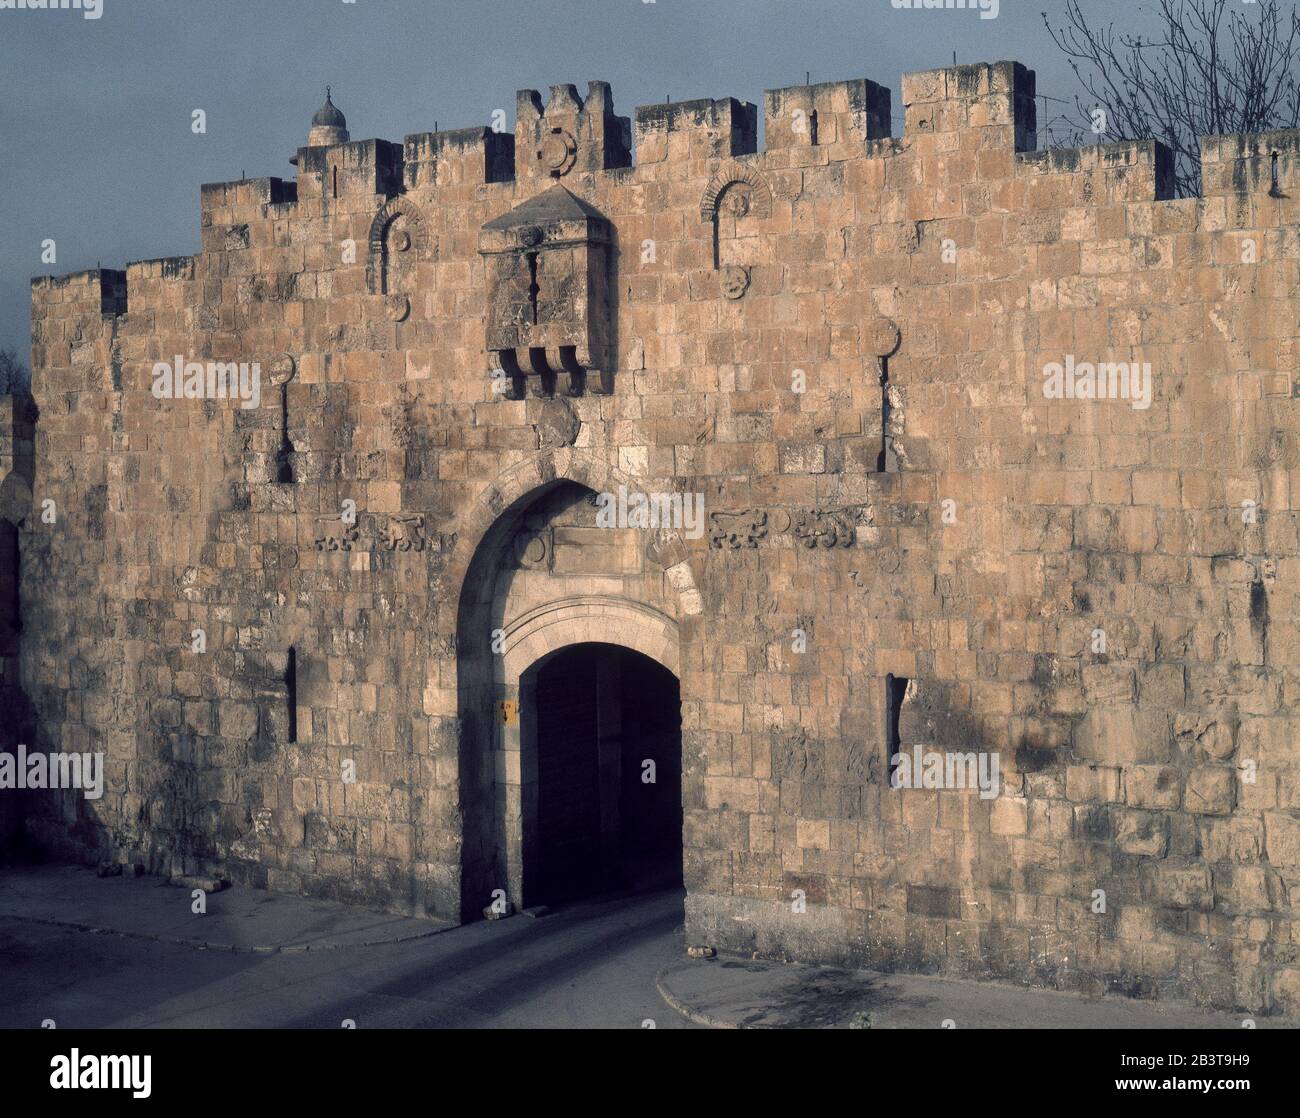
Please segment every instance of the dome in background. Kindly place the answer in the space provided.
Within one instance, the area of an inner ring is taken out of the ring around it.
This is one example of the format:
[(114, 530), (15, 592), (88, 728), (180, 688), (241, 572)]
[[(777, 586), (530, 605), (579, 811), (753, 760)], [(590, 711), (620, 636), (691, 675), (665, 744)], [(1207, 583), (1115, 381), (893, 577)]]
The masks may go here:
[(327, 87), (327, 91), (325, 104), (317, 111), (312, 120), (312, 127), (334, 127), (346, 130), (346, 120), (344, 115), (331, 101), (330, 87)]
[(349, 136), (345, 115), (332, 103), (330, 89), (327, 85), (325, 104), (313, 116), (307, 143), (309, 147), (329, 146), (348, 142)]

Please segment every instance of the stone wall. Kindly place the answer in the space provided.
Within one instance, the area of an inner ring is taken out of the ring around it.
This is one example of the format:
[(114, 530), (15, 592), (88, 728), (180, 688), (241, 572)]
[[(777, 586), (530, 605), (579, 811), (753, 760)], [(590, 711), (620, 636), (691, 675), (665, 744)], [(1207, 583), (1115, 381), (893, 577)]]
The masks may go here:
[[(522, 94), (515, 137), (477, 128), (300, 150), (296, 183), (265, 179), (203, 186), (199, 255), (33, 282), (33, 391), (39, 404), (35, 498), (55, 501), (58, 523), (24, 527), (22, 679), (42, 748), (102, 749), (110, 759), (104, 799), (44, 800), (28, 832), (51, 850), (458, 918), (478, 912), (487, 886), (517, 887), (520, 731), (510, 720), (521, 672), (548, 648), (599, 638), (637, 646), (681, 679), (689, 937), (737, 950), (1197, 1000), (1253, 1012), (1300, 1011), (1300, 757), (1292, 708), (1300, 694), (1296, 344), (1300, 135), (1220, 136), (1205, 141), (1205, 197), (1170, 199), (1169, 152), (1150, 142), (1037, 152), (1032, 71), (1004, 62), (904, 76), (905, 133), (889, 137), (889, 91), (865, 79), (768, 92), (763, 151), (757, 151), (757, 107), (728, 98), (646, 107), (619, 119), (607, 86)], [(709, 530), (593, 549), (567, 586), (499, 573), (537, 553), (528, 516), (563, 484), (703, 495)], [(893, 737), (900, 747), (997, 754), (1003, 794), (887, 786)], [(154, 365), (181, 360), (260, 362), (261, 404), (154, 396)], [(1045, 366), (1149, 362), (1152, 400), (1048, 398)], [(518, 586), (521, 616), (559, 602), (554, 626), (516, 623), (504, 585)]]

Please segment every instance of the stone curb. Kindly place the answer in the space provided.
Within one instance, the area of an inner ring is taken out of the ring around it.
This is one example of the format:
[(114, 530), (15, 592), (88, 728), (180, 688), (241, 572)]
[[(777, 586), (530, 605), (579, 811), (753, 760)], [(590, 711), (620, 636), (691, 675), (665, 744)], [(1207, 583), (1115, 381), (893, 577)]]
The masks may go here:
[[(655, 985), (658, 992), (667, 1005), (689, 1021), (710, 1028), (736, 1030), (744, 1027), (733, 1023), (717, 1020), (686, 1005), (670, 993), (665, 985), (664, 979), (668, 972), (675, 970), (682, 965), (681, 960), (666, 965), (656, 974)], [(700, 965), (707, 965), (707, 961), (700, 960)]]
[[(1092, 1006), (1107, 1005), (1121, 1013), (1125, 1008), (1168, 1013), (1171, 1017), (1166, 1024), (1148, 1022), (1143, 1025), (1118, 1025), (1122, 1028), (1206, 1028), (1202, 1025), (1188, 1025), (1179, 1019), (1179, 1013), (1219, 1013), (1185, 1002), (1144, 1002), (1111, 995), (1091, 999), (1078, 993), (964, 978), (956, 976), (862, 972), (864, 979), (868, 976), (876, 980), (950, 984), (975, 997), (983, 993), (999, 995), (1023, 993), (1027, 995), (1049, 995), (1060, 999), (1077, 1000)], [(656, 990), (667, 1005), (687, 1020), (710, 1029), (740, 1029), (775, 1030), (817, 1027), (782, 1020), (779, 1012), (765, 1022), (748, 1025), (742, 1021), (721, 1019), (697, 1008), (673, 991), (672, 980), (675, 975), (686, 974), (693, 968), (715, 965), (718, 960), (751, 961), (751, 956), (719, 952), (716, 960), (693, 960), (681, 958), (662, 966), (654, 978)], [(1267, 1029), (1294, 1029), (1300, 1026), (1300, 1018), (1287, 1015), (1259, 1016), (1257, 1026)], [(975, 1028), (1017, 1028), (1031, 1029), (1073, 1027), (1069, 1025), (1027, 1023), (1016, 1026), (979, 1025)], [(769, 1011), (779, 1011), (783, 989), (779, 985), (771, 991)], [(876, 1027), (881, 1029), (918, 1028), (915, 1024), (879, 1022)], [(809, 971), (823, 970), (815, 965), (794, 963), (794, 967)], [(758, 1007), (748, 999), (756, 997), (762, 1002), (763, 994), (746, 995), (746, 1005)], [(1234, 1028), (1234, 1023), (1225, 1021), (1224, 1025), (1211, 1027)], [(754, 960), (772, 964), (776, 960)], [(1255, 1017), (1244, 1012), (1241, 1017)]]

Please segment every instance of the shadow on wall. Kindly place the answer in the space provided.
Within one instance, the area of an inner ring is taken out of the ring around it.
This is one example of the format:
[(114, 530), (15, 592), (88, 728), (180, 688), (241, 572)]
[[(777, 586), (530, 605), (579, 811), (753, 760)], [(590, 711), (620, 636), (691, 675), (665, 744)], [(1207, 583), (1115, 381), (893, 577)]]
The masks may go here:
[[(23, 537), (30, 527), (36, 405), (25, 391), (0, 396), (0, 753), (16, 755), (18, 745), (28, 742), (33, 724), (31, 708), (22, 686), (20, 653), (23, 630), (22, 588)], [(34, 855), (26, 841), (24, 822), (28, 813), (31, 794), (17, 788), (0, 786), (0, 862)]]
[[(60, 635), (71, 631), (71, 618), (88, 607), (76, 597), (63, 618), (39, 614), (40, 599), (26, 589), (49, 577), (56, 561), (84, 567), (79, 579), (76, 570), (68, 570), (65, 585), (75, 588), (86, 579), (82, 553), (60, 555), (34, 496), (36, 427), (40, 412), (30, 394), (21, 392), (0, 396), (0, 753), (7, 754), (7, 769), (0, 792), (0, 861), (39, 861), (47, 858), (92, 864), (113, 857), (113, 835), (99, 817), (98, 802), (79, 787), (18, 787), (20, 761), (38, 754), (100, 754), (96, 769), (84, 775), (107, 791), (111, 776), (103, 763), (109, 752), (102, 732), (92, 728), (81, 737), (51, 737), (43, 727), (40, 685), (31, 683), (36, 669), (64, 677), (78, 695), (88, 695), (98, 671), (60, 646)], [(104, 486), (92, 487), (86, 503), (102, 531)], [(68, 695), (51, 692), (50, 707), (62, 715)], [(93, 726), (95, 719), (88, 700), (84, 719)], [(98, 637), (110, 635), (107, 626), (99, 620)], [(51, 773), (54, 766), (42, 758), (45, 773)], [(60, 783), (66, 782), (70, 768), (60, 772)], [(24, 681), (24, 656), (30, 676)], [(21, 765), (25, 778), (32, 766)]]
[(460, 920), (475, 920), (507, 874), (496, 830), (493, 755), (495, 729), (490, 717), (495, 685), (492, 643), (494, 594), (499, 571), (508, 560), (508, 547), (530, 506), (569, 483), (559, 477), (522, 496), (500, 514), (477, 547), (464, 580), (457, 621), (457, 679), (460, 720), (459, 774), (462, 829)]

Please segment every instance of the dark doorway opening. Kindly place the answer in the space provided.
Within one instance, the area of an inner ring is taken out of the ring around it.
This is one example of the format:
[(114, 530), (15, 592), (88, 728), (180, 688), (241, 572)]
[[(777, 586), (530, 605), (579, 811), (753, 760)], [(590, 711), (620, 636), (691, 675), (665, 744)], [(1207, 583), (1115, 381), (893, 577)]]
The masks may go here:
[(612, 889), (681, 887), (682, 879), (681, 732), (679, 683), (675, 676), (652, 659), (629, 649), (607, 644), (579, 644), (554, 653), (537, 667), (532, 713), (536, 721), (537, 800), (536, 835), (525, 837), (525, 905), (552, 904)]

